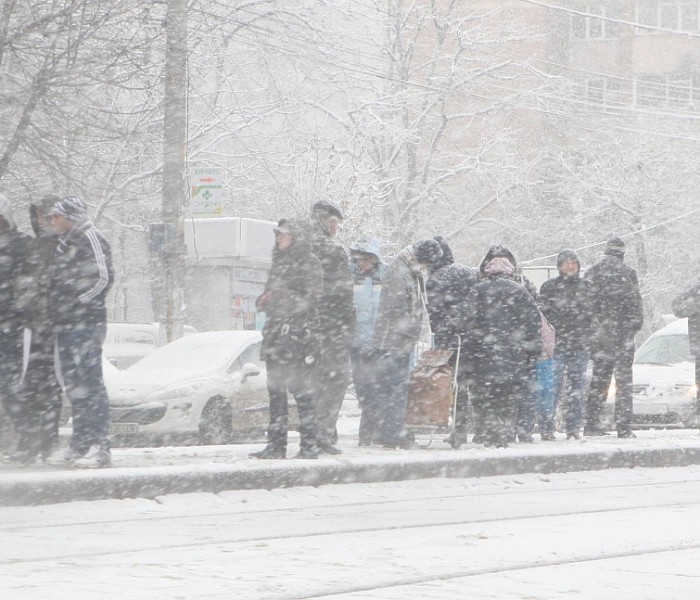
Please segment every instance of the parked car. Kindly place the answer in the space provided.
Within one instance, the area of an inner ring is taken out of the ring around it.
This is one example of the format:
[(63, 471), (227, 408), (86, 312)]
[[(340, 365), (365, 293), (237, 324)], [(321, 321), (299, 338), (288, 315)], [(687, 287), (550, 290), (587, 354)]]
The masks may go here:
[(269, 411), (265, 364), (260, 358), (261, 333), (257, 331), (217, 331), (192, 334), (158, 348), (107, 382), (111, 416), (111, 432), (114, 443), (142, 444), (157, 441), (168, 443), (197, 442), (205, 444), (230, 442), (237, 438), (249, 439), (262, 434), (268, 422)]
[[(690, 350), (687, 319), (678, 319), (652, 334), (640, 347), (636, 352), (633, 367), (633, 420), (632, 424), (634, 428), (694, 428), (700, 426), (696, 396), (694, 360)], [(615, 395), (614, 383), (608, 396), (606, 412), (611, 422)]]
[[(160, 331), (161, 327), (159, 323), (134, 323), (116, 322), (107, 324), (107, 330), (103, 350), (103, 354), (109, 361), (113, 365), (119, 369), (125, 369), (152, 352), (161, 345), (162, 336)], [(196, 329), (190, 326), (184, 326), (185, 335), (196, 333)]]
[(688, 334), (688, 319), (679, 319), (667, 325), (655, 333), (640, 347), (635, 356), (634, 367), (634, 425), (642, 427), (682, 427), (692, 428), (700, 426), (695, 379), (694, 358), (691, 352)]

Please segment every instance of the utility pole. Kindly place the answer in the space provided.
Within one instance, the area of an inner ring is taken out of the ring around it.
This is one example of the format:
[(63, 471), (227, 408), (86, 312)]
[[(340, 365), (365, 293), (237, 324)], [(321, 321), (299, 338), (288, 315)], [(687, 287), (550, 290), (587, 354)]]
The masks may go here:
[(187, 123), (187, 0), (167, 0), (164, 107), (163, 170), (162, 216), (164, 239), (164, 278), (165, 308), (163, 316), (167, 341), (173, 341), (183, 335), (184, 309), (185, 252), (183, 209), (187, 198), (186, 167)]

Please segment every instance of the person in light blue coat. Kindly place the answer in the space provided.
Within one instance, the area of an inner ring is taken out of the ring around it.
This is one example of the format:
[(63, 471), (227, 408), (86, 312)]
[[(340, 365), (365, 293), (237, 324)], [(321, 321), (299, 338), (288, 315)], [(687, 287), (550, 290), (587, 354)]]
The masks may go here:
[(382, 260), (380, 239), (373, 237), (361, 237), (351, 247), (351, 268), (353, 276), (353, 290), (357, 317), (351, 351), (352, 377), (361, 412), (358, 440), (358, 446), (368, 446), (378, 441), (380, 432), (375, 429), (379, 421), (376, 387), (376, 352), (372, 344), (375, 320), (378, 312), (381, 289), (385, 266)]

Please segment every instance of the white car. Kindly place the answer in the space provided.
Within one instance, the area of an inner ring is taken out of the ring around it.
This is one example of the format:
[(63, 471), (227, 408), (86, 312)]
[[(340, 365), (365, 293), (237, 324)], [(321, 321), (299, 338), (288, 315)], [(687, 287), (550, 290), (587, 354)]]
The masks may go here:
[(138, 443), (158, 441), (169, 443), (198, 441), (202, 443), (228, 443), (236, 436), (246, 437), (263, 432), (268, 423), (269, 408), (265, 366), (260, 357), (261, 334), (257, 331), (217, 331), (192, 334), (158, 348), (134, 364), (106, 382), (110, 402), (111, 432), (115, 443)]
[[(116, 322), (107, 324), (106, 336), (103, 345), (103, 354), (109, 361), (113, 365), (119, 369), (125, 369), (152, 352), (161, 345), (161, 325), (157, 323), (120, 323)], [(190, 326), (184, 326), (184, 335), (196, 333), (195, 329)]]
[[(690, 350), (687, 319), (678, 319), (652, 334), (640, 347), (636, 352), (633, 367), (633, 428), (694, 428), (700, 426), (699, 407), (696, 398), (694, 359)], [(613, 382), (608, 398), (606, 410), (607, 416), (612, 420), (615, 386)]]
[(669, 324), (650, 336), (637, 352), (635, 356), (633, 370), (634, 418), (633, 427), (684, 427), (691, 428), (699, 426), (695, 379), (694, 358), (691, 353), (689, 340), (687, 319), (679, 319)]

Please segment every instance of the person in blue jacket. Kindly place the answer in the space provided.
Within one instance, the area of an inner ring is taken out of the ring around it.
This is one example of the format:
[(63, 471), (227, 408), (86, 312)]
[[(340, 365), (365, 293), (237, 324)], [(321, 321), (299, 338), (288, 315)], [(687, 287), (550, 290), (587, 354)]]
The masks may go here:
[(358, 439), (358, 446), (368, 446), (378, 441), (380, 432), (376, 430), (379, 418), (376, 388), (376, 353), (372, 344), (375, 320), (378, 313), (381, 288), (385, 266), (382, 260), (380, 239), (374, 237), (361, 237), (351, 247), (351, 268), (353, 276), (353, 291), (357, 317), (351, 351), (352, 374), (355, 391), (361, 411)]

